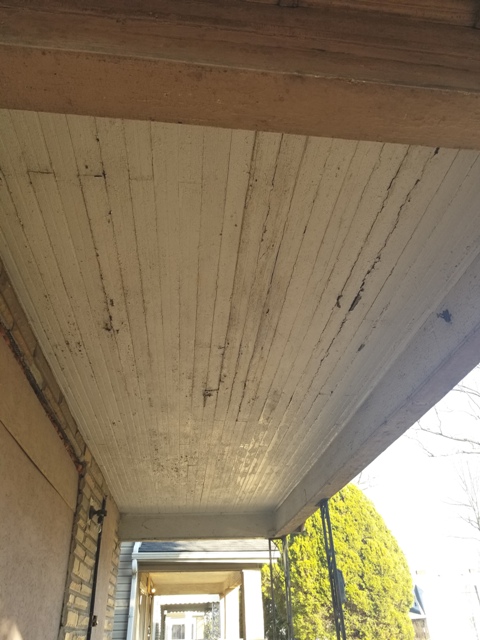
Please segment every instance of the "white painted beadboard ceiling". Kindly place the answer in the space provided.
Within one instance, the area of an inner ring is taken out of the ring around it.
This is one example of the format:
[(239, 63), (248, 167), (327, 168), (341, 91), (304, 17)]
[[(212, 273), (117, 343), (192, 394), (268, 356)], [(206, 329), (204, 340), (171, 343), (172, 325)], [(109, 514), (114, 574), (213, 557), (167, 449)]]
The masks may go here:
[(480, 160), (477, 152), (440, 149), (73, 116), (0, 111), (0, 252), (18, 295), (81, 430), (105, 474), (122, 513), (261, 512), (277, 508), (327, 448), (382, 379), (429, 316), (479, 253)]
[(149, 576), (153, 582), (157, 595), (203, 594), (208, 593), (222, 593), (242, 584), (242, 573), (238, 571), (189, 571), (177, 572), (170, 570), (166, 572), (158, 571), (158, 566), (156, 571), (149, 571)]

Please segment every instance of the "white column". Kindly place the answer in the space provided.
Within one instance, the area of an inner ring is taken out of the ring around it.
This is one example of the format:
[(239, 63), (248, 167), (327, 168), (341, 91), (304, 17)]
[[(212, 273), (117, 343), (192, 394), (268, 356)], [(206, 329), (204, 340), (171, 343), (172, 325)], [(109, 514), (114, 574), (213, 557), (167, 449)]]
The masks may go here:
[[(136, 560), (132, 560), (132, 576), (130, 596), (127, 630), (127, 640), (133, 640), (137, 628), (138, 614), (138, 601), (139, 597), (138, 586), (138, 564)], [(138, 553), (141, 543), (137, 542), (134, 546), (132, 555)]]
[(243, 570), (243, 602), (244, 620), (245, 640), (264, 640), (264, 624), (263, 605), (261, 585), (261, 569)]
[(220, 596), (219, 606), (220, 616), (220, 636), (221, 640), (225, 640), (225, 598), (222, 596)]
[(240, 607), (239, 596), (240, 588), (236, 587), (225, 594), (224, 598), (225, 602), (225, 640), (239, 640), (240, 636)]

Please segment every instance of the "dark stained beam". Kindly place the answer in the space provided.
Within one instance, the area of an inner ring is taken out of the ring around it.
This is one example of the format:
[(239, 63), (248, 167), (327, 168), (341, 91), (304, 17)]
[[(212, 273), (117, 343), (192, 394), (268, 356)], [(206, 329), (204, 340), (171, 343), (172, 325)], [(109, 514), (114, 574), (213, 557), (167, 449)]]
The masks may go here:
[(473, 27), (475, 26), (479, 8), (477, 0), (298, 0), (298, 5), (313, 7), (339, 6), (352, 9), (396, 14), (414, 18)]
[(290, 8), (230, 0), (223, 2), (194, 2), (186, 0), (136, 3), (108, 0), (99, 2), (19, 1), (0, 4), (0, 107), (8, 108), (164, 121), (326, 136), (453, 147), (480, 148), (480, 34), (477, 29), (339, 7), (315, 8)]

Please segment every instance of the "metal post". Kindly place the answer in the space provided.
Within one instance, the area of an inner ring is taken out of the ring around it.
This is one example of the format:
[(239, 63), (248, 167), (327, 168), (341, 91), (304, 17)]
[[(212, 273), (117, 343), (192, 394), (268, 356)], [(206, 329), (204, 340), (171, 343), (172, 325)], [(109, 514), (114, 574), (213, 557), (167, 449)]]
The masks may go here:
[(346, 634), (343, 614), (343, 610), (337, 571), (334, 544), (328, 504), (328, 500), (325, 499), (320, 502), (319, 506), (321, 511), (323, 531), (324, 536), (328, 570), (331, 588), (335, 624), (337, 640), (346, 640)]
[(272, 640), (277, 640), (276, 619), (276, 610), (274, 594), (274, 585), (273, 568), (272, 545), (272, 541), (273, 540), (269, 539), (269, 557), (270, 579), (270, 587), (271, 595), (272, 611), (273, 635)]
[(290, 563), (289, 554), (288, 536), (282, 536), (283, 550), (283, 558), (285, 577), (285, 588), (286, 606), (287, 628), (287, 640), (294, 640), (292, 607), (291, 594)]
[(89, 621), (87, 631), (86, 640), (90, 640), (91, 638), (93, 627), (97, 626), (97, 617), (94, 613), (95, 602), (98, 572), (102, 538), (103, 528), (103, 521), (107, 514), (106, 507), (106, 497), (103, 498), (101, 509), (96, 510), (91, 506), (89, 515), (90, 519), (96, 516), (99, 528), (94, 568), (92, 589), (90, 602)]

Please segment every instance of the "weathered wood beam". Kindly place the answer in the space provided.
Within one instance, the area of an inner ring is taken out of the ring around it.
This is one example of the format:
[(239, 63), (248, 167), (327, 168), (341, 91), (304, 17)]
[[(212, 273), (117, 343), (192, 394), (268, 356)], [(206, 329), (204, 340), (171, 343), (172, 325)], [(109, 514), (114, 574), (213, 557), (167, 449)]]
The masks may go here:
[[(370, 11), (389, 13), (407, 16), (415, 18), (474, 27), (476, 23), (478, 11), (478, 3), (474, 0), (297, 0), (300, 6), (320, 7), (333, 6), (339, 6)], [(278, 0), (271, 1), (278, 4)]]
[(274, 512), (268, 512), (262, 513), (214, 514), (209, 513), (201, 514), (121, 514), (119, 529), (119, 536), (122, 541), (134, 541), (189, 539), (268, 538), (274, 533)]
[(132, 2), (108, 0), (97, 2), (18, 0), (0, 4), (0, 107), (197, 124), (450, 147), (480, 148), (480, 34), (477, 29), (342, 7), (292, 8), (227, 0), (223, 2), (161, 1)]

